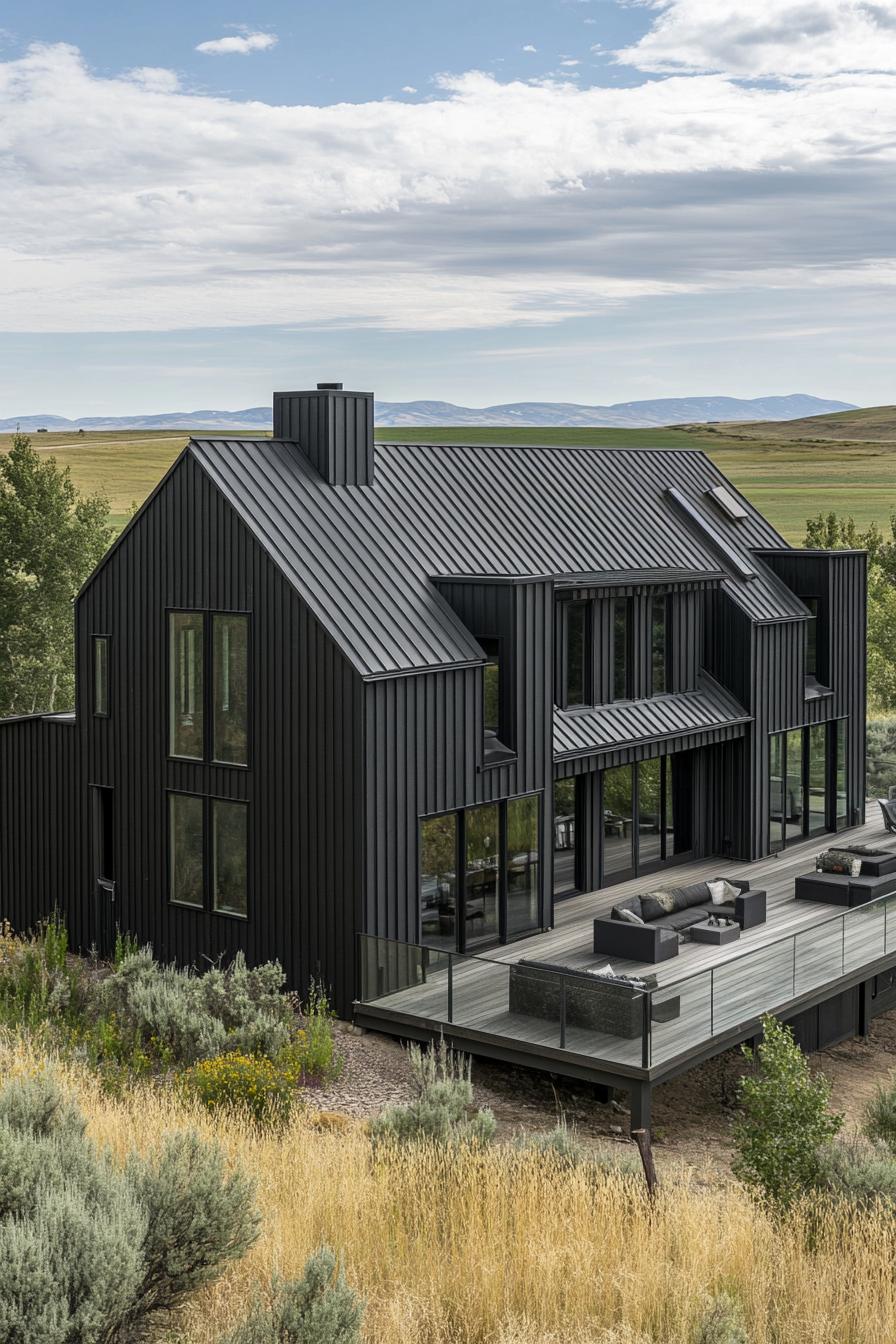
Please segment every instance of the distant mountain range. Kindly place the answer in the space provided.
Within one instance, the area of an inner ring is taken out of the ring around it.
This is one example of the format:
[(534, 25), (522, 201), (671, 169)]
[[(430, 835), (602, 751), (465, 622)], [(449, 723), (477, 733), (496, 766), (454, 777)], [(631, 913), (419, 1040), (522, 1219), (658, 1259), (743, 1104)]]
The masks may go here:
[[(853, 404), (801, 394), (750, 399), (723, 397), (670, 398), (619, 403), (607, 406), (544, 402), (526, 402), (471, 408), (440, 401), (375, 402), (375, 418), (377, 426), (569, 426), (623, 428), (648, 428), (674, 424), (715, 421), (784, 421), (857, 408)], [(31, 414), (0, 420), (0, 431), (9, 432), (19, 426), (23, 432), (49, 431), (197, 429), (261, 433), (272, 428), (271, 408), (266, 406), (234, 411), (206, 410), (114, 417), (84, 417), (74, 420), (51, 414)]]

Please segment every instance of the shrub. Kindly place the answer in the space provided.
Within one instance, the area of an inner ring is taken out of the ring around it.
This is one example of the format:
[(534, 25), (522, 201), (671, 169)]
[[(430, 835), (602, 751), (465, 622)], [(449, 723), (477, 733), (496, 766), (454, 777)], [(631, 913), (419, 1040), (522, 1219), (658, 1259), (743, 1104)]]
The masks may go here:
[(83, 1119), (47, 1074), (33, 1078), (8, 1082), (0, 1092), (0, 1319), (0, 1338), (15, 1344), (56, 1344), (73, 1339), (82, 1344), (111, 1344), (115, 1339), (138, 1339), (176, 1310), (195, 1287), (216, 1277), (227, 1260), (244, 1253), (256, 1236), (257, 1220), (251, 1208), (251, 1189), (241, 1175), (226, 1176), (222, 1155), (189, 1135), (172, 1136), (148, 1159), (132, 1156), (123, 1169), (86, 1137)]
[(896, 1085), (892, 1080), (888, 1086), (879, 1088), (866, 1108), (863, 1128), (866, 1135), (873, 1140), (879, 1140), (887, 1146), (892, 1154), (896, 1154)]
[(302, 1278), (292, 1281), (274, 1281), (269, 1305), (257, 1304), (247, 1320), (226, 1337), (224, 1344), (358, 1344), (364, 1305), (346, 1282), (343, 1269), (329, 1247), (321, 1247), (306, 1263)]
[(258, 1124), (265, 1126), (286, 1124), (294, 1103), (299, 1075), (262, 1056), (250, 1056), (235, 1051), (211, 1059), (200, 1061), (182, 1075), (182, 1080), (188, 1091), (194, 1095), (210, 1110), (222, 1108), (245, 1112)]
[(697, 1327), (693, 1337), (695, 1344), (749, 1344), (749, 1339), (743, 1321), (742, 1311), (737, 1301), (724, 1291), (713, 1298)]
[(69, 962), (67, 932), (64, 923), (57, 914), (40, 925), (36, 933), (27, 939), (13, 939), (8, 925), (3, 925), (3, 956), (0, 960), (0, 1020), (8, 1025), (35, 1028), (45, 1022), (59, 1028), (68, 1027), (80, 1021), (88, 1005), (89, 987), (80, 963), (73, 959)]
[(333, 1026), (334, 1017), (323, 987), (312, 982), (307, 1000), (302, 1009), (302, 1026), (296, 1033), (281, 1055), (282, 1062), (298, 1072), (303, 1082), (323, 1083), (333, 1081), (341, 1073), (343, 1061), (336, 1048)]
[(580, 1141), (574, 1127), (569, 1126), (564, 1116), (560, 1118), (554, 1129), (546, 1132), (529, 1135), (522, 1139), (519, 1144), (521, 1150), (553, 1161), (559, 1166), (574, 1168), (589, 1160), (590, 1152)]
[(276, 962), (250, 970), (239, 952), (227, 969), (214, 968), (201, 976), (172, 965), (162, 966), (154, 960), (148, 947), (123, 959), (119, 967), (102, 983), (100, 991), (103, 1012), (115, 1015), (124, 1036), (162, 1062), (189, 1064), (227, 1052), (275, 1056), (289, 1042), (295, 1022), (291, 1003), (282, 992), (285, 975)]
[(734, 1164), (735, 1173), (771, 1203), (784, 1208), (817, 1185), (821, 1177), (820, 1150), (839, 1130), (843, 1119), (829, 1110), (830, 1086), (823, 1077), (812, 1074), (789, 1028), (770, 1015), (762, 1018), (764, 1040), (755, 1053), (745, 1046), (745, 1057), (757, 1063), (756, 1073), (740, 1080), (739, 1090), (742, 1115), (733, 1128), (737, 1154)]
[(860, 1205), (865, 1205), (880, 1201), (896, 1204), (896, 1162), (888, 1145), (881, 1141), (870, 1140), (859, 1136), (852, 1140), (831, 1142), (822, 1149), (820, 1155), (820, 1183), (828, 1192)]
[(490, 1109), (474, 1110), (470, 1058), (451, 1050), (442, 1039), (437, 1047), (426, 1053), (417, 1045), (409, 1046), (408, 1057), (418, 1096), (410, 1105), (389, 1107), (370, 1123), (370, 1131), (374, 1144), (431, 1140), (442, 1143), (486, 1144), (495, 1136), (496, 1124)]

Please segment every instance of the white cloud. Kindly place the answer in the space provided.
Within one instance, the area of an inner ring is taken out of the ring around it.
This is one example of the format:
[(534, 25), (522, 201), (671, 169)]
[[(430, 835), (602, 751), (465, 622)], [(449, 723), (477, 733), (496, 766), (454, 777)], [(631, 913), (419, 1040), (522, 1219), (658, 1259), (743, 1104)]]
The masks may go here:
[(416, 87), (408, 85), (402, 86), (401, 92), (408, 94), (416, 94), (418, 91)]
[(257, 51), (267, 50), (277, 45), (278, 39), (275, 34), (264, 32), (244, 32), (198, 43), (195, 50), (204, 54), (247, 54)]
[(534, 53), (538, 50), (534, 45), (530, 44), (525, 44), (522, 49), (525, 52), (530, 53)]
[(560, 61), (560, 65), (563, 67), (576, 67), (581, 63), (579, 59), (571, 58), (565, 58)]
[(652, 28), (637, 43), (616, 53), (619, 61), (649, 72), (723, 72), (743, 78), (825, 76), (846, 72), (896, 72), (896, 0), (725, 0), (723, 12), (718, 0), (645, 0), (659, 15)]
[(896, 77), (882, 73), (830, 78), (783, 88), (752, 88), (718, 75), (672, 78), (628, 88), (577, 88), (569, 80), (501, 82), (481, 72), (441, 78), (429, 100), (277, 106), (181, 91), (158, 70), (109, 79), (94, 75), (72, 46), (38, 46), (0, 68), (0, 328), (23, 331), (156, 329), (294, 322), (425, 329), (537, 324), (609, 310), (639, 297), (794, 285), (893, 286), (896, 275), (887, 205), (896, 157)]

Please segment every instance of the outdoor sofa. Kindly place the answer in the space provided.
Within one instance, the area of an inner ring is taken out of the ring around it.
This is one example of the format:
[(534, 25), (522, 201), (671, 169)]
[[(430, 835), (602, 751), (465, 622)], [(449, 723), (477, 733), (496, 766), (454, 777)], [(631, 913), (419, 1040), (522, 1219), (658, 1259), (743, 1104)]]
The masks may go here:
[[(573, 970), (556, 964), (524, 959), (510, 965), (509, 988), (509, 1012), (559, 1023), (565, 1007), (566, 1025), (629, 1039), (636, 1039), (643, 1031), (645, 1014), (644, 991), (656, 988), (656, 977), (631, 978), (584, 970)], [(670, 1021), (680, 1016), (680, 998), (676, 996), (652, 1006), (651, 1019), (658, 1022)]]
[[(713, 902), (708, 882), (701, 882), (680, 888), (670, 888), (627, 898), (613, 907), (609, 915), (594, 920), (594, 952), (647, 963), (659, 963), (678, 954), (680, 934), (692, 925), (704, 921), (710, 914), (734, 920), (744, 930), (764, 923), (766, 918), (766, 891), (751, 889), (749, 881), (733, 878), (711, 879), (711, 882), (726, 881), (739, 894), (721, 903)], [(624, 911), (630, 911), (640, 922), (634, 922)]]
[[(855, 845), (837, 847), (818, 856), (816, 871), (800, 875), (795, 880), (795, 899), (852, 907), (864, 904), (896, 890), (896, 850)], [(833, 871), (820, 871), (824, 855), (844, 855), (859, 863), (859, 872)]]

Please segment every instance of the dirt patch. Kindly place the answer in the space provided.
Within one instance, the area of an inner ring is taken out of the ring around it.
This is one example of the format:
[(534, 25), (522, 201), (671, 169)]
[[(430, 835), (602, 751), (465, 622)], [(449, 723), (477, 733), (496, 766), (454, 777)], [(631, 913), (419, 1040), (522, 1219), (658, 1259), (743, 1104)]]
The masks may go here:
[[(739, 1050), (731, 1050), (655, 1090), (653, 1131), (658, 1164), (683, 1164), (707, 1180), (727, 1179), (730, 1175), (730, 1129), (735, 1110), (737, 1082), (747, 1066)], [(492, 1108), (502, 1137), (551, 1129), (563, 1115), (583, 1141), (602, 1146), (627, 1142), (628, 1116), (625, 1093), (609, 1103), (599, 1101), (589, 1085), (476, 1059), (473, 1072), (477, 1103)], [(413, 1095), (405, 1051), (397, 1041), (373, 1033), (358, 1034), (342, 1024), (337, 1040), (346, 1065), (339, 1081), (314, 1095), (314, 1107), (359, 1118), (373, 1116), (389, 1104), (406, 1104)], [(832, 1084), (832, 1106), (845, 1115), (848, 1129), (858, 1124), (867, 1101), (896, 1072), (896, 1010), (874, 1020), (869, 1038), (851, 1040), (811, 1056), (812, 1066), (825, 1074)]]

